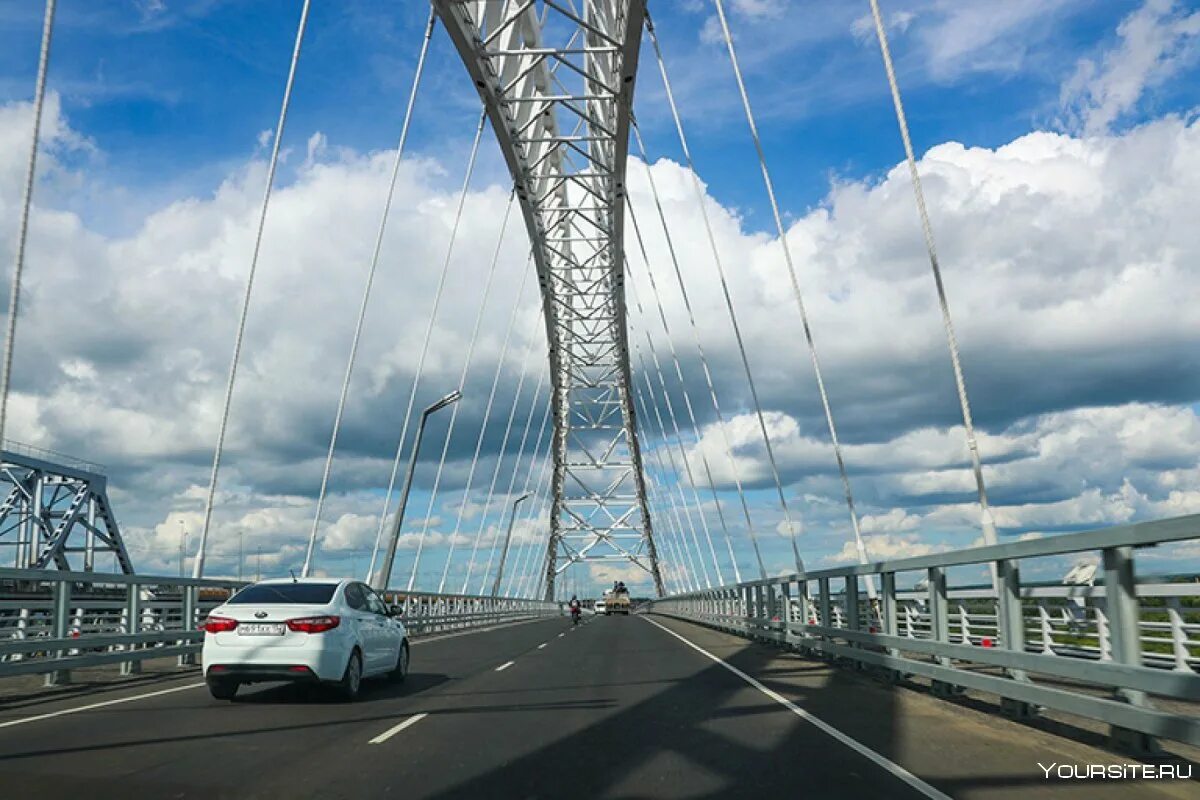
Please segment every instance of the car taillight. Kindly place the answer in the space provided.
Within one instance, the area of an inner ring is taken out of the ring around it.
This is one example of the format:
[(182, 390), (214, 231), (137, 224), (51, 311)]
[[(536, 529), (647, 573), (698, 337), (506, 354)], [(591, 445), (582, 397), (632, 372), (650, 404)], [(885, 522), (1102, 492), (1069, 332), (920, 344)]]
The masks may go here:
[(299, 618), (287, 620), (286, 624), (289, 629), (296, 632), (313, 633), (321, 633), (338, 627), (340, 623), (340, 617), (331, 615), (325, 616)]
[(202, 626), (203, 630), (208, 633), (214, 633), (227, 632), (235, 630), (238, 624), (236, 620), (228, 618), (211, 615), (207, 617)]

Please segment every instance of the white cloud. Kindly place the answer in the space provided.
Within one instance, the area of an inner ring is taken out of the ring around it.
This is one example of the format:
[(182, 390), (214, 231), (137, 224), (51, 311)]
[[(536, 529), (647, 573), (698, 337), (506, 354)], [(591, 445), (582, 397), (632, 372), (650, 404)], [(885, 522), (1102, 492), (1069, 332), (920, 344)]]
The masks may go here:
[[(948, 545), (921, 541), (918, 535), (904, 535), (881, 534), (863, 537), (870, 560), (892, 560), (929, 555), (951, 549)], [(859, 559), (855, 543), (848, 540), (841, 550), (825, 559), (826, 563), (857, 563)]]
[(1104, 134), (1119, 120), (1134, 110), (1147, 91), (1161, 85), (1195, 61), (1200, 54), (1200, 11), (1190, 11), (1176, 0), (1145, 0), (1141, 6), (1123, 19), (1116, 30), (1120, 42), (1098, 59), (1084, 58), (1079, 61), (1073, 74), (1061, 87), (1060, 104), (1068, 127), (1093, 135)]
[[(1191, 222), (1191, 201), (1200, 191), (1200, 126), (1167, 118), (1117, 136), (1087, 138), (1035, 132), (993, 150), (940, 144), (921, 159), (952, 304), (981, 428), (980, 442), (1002, 527), (1049, 529), (1185, 512), (1200, 503), (1197, 359), (1200, 232)], [(173, 571), (180, 518), (195, 536), (264, 170), (259, 160), (237, 167), (211, 196), (182, 198), (158, 208), (127, 236), (93, 230), (85, 213), (60, 210), (87, 176), (67, 170), (62, 152), (84, 146), (52, 101), (47, 108), (47, 175), (38, 188), (13, 398), (12, 437), (110, 464), (117, 515), (151, 567)], [(944, 342), (906, 175), (899, 167), (877, 181), (835, 183), (824, 204), (799, 218), (789, 230), (866, 529), (883, 549), (932, 545), (925, 537), (971, 529), (978, 523)], [(391, 155), (340, 150), (313, 133), (304, 159), (285, 170), (271, 207), (213, 530), (213, 544), (227, 560), (241, 530), (270, 564), (298, 566), (311, 522), (312, 504)], [(327, 551), (349, 558), (370, 545), (399, 425), (399, 398), (406, 397), (454, 209), (456, 176), (416, 158), (405, 165), (337, 461), (324, 531)], [(847, 521), (778, 242), (747, 230), (736, 212), (708, 200), (778, 458), (805, 524), (802, 555), (842, 549)], [(739, 470), (752, 490), (756, 528), (780, 530), (761, 444), (686, 170), (663, 160), (653, 166), (725, 412)], [(471, 193), (446, 295), (470, 310), (443, 314), (422, 382), (432, 397), (457, 380), (484, 268), (477, 253), (491, 252), (508, 192), (494, 185)], [(656, 271), (715, 477), (728, 485), (731, 470), (709, 409), (684, 309), (668, 276), (665, 243), (653, 220), (643, 164), (632, 161), (628, 186)], [(452, 453), (459, 465), (468, 458), (526, 255), (518, 224), (505, 242), (497, 295), (489, 306)], [(26, 104), (0, 108), (0, 175), (15, 178), (0, 185), (0, 246), (11, 244)], [(452, 463), (425, 542), (437, 574), (462, 490)], [(542, 346), (530, 290), (514, 349)], [(541, 519), (516, 525), (513, 541), (529, 555), (546, 534)], [(489, 475), (498, 444), (492, 431), (466, 515), (477, 519), (480, 475)], [(479, 546), (485, 555), (500, 534), (495, 501)], [(746, 549), (739, 508), (724, 507), (740, 551)], [(636, 257), (631, 275), (644, 301), (652, 296)], [(475, 523), (454, 540), (460, 554), (474, 545)], [(509, 363), (500, 390), (511, 399), (517, 369)], [(407, 529), (400, 547), (410, 554), (418, 539)]]

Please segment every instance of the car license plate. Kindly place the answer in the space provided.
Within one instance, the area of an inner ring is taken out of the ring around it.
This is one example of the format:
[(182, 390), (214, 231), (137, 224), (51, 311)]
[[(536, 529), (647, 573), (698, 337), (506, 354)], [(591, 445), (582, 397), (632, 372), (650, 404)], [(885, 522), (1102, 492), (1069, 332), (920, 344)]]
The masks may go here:
[(284, 634), (285, 629), (285, 625), (281, 623), (239, 623), (236, 629), (239, 635), (256, 636), (280, 636)]

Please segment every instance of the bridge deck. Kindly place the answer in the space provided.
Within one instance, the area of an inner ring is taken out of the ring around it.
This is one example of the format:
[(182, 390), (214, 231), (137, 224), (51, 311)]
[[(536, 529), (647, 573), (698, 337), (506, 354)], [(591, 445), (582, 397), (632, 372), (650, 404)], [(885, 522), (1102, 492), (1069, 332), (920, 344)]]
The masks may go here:
[[(361, 702), (347, 706), (289, 687), (249, 687), (234, 704), (212, 700), (193, 674), (148, 685), (123, 687), (103, 694), (0, 705), (0, 797), (128, 798), (425, 797), (726, 797), (750, 795), (836, 797), (1027, 797), (1129, 797), (1130, 784), (1046, 780), (1037, 763), (1121, 763), (1121, 758), (1078, 742), (941, 701), (687, 623), (636, 617), (596, 618), (573, 630), (566, 619), (546, 620), (423, 642), (414, 648), (413, 672), (407, 685), (369, 684)], [(873, 759), (814, 725), (675, 636), (669, 630), (721, 658), (876, 754)], [(1138, 782), (1138, 797), (1187, 797), (1196, 787), (1186, 782)], [(128, 702), (22, 722), (29, 718), (123, 697), (139, 697)], [(417, 714), (428, 714), (375, 746), (367, 743)], [(890, 762), (916, 776), (907, 783), (885, 767)]]

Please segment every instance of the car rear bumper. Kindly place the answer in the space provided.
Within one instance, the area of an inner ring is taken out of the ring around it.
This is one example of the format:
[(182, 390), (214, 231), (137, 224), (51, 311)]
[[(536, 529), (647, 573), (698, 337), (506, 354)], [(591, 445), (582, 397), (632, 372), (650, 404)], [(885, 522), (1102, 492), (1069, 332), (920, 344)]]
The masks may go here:
[[(322, 644), (327, 645), (319, 648), (309, 645), (296, 647), (274, 646), (257, 648), (223, 646), (210, 641), (208, 635), (202, 653), (202, 664), (205, 678), (234, 680), (246, 682), (257, 681), (338, 681), (343, 676), (353, 644), (332, 638)], [(213, 666), (220, 668), (214, 673)]]
[(230, 665), (214, 664), (206, 668), (205, 678), (208, 683), (225, 682), (235, 682), (242, 683), (265, 682), (319, 683), (322, 679), (307, 666), (282, 664), (238, 664)]

